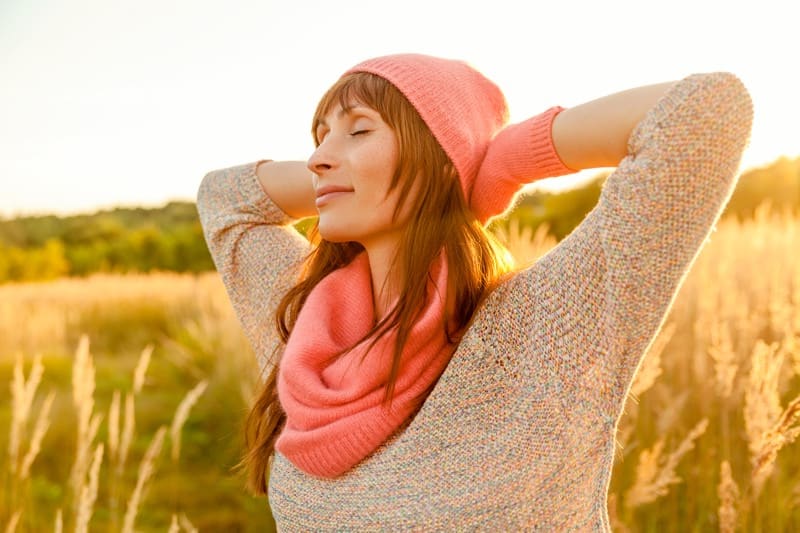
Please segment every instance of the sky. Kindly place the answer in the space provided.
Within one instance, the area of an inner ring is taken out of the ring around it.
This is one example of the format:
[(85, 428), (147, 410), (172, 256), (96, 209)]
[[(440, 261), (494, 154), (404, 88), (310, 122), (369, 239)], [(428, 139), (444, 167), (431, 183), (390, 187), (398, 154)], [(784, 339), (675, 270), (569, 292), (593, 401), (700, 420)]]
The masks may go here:
[[(389, 53), (414, 52), (466, 60), (496, 82), (506, 94), (513, 122), (523, 120), (555, 105), (569, 107), (622, 89), (681, 78), (692, 73), (725, 70), (738, 74), (752, 94), (755, 110), (753, 134), (742, 163), (744, 169), (768, 164), (782, 155), (800, 156), (800, 76), (796, 68), (796, 20), (784, 1), (625, 0), (536, 2), (501, 0), (403, 0), (396, 2), (349, 0), (216, 1), (192, 0), (3, 0), (0, 4), (0, 216), (83, 213), (116, 206), (158, 206), (170, 200), (194, 200), (199, 181), (209, 171), (263, 159), (307, 159), (313, 149), (309, 123), (318, 98), (346, 69), (364, 59)], [(572, 177), (543, 180), (539, 187), (564, 188), (595, 173), (587, 170)]]

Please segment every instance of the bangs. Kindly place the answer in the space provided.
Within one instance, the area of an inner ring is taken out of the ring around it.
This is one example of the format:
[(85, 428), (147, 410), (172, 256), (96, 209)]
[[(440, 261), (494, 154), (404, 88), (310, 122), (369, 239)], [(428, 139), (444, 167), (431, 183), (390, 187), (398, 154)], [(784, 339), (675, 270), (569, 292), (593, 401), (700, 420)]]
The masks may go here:
[(323, 96), (319, 102), (312, 121), (312, 135), (316, 147), (319, 143), (316, 132), (320, 123), (329, 112), (338, 104), (343, 110), (347, 110), (358, 104), (374, 109), (389, 126), (394, 128), (395, 126), (388, 111), (393, 94), (398, 91), (389, 82), (378, 76), (367, 73), (359, 72), (345, 75), (336, 82)]

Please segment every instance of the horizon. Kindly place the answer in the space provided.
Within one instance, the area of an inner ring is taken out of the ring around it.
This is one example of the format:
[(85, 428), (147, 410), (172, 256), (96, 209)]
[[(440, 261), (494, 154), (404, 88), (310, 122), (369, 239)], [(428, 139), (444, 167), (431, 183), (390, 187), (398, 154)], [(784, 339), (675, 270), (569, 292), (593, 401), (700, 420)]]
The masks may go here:
[[(64, 218), (82, 216), (92, 216), (120, 209), (128, 209), (133, 210), (137, 209), (152, 210), (165, 208), (172, 203), (185, 203), (196, 204), (196, 198), (168, 198), (162, 201), (149, 204), (131, 204), (123, 203), (98, 206), (85, 211), (63, 212), (26, 212), (8, 215), (0, 212), (0, 222), (26, 218), (51, 217)], [(523, 188), (520, 195), (530, 194), (538, 192), (546, 192), (555, 194), (582, 187), (588, 182), (604, 174), (604, 169), (600, 168), (581, 172), (566, 176), (553, 178), (548, 178), (540, 180)], [(741, 166), (739, 174), (743, 175), (749, 172), (767, 168), (785, 159), (800, 162), (800, 155), (794, 156), (780, 155), (773, 160), (764, 164), (748, 167)], [(542, 182), (551, 182), (568, 177), (576, 176), (583, 173), (593, 173), (580, 180), (567, 186), (552, 186)]]

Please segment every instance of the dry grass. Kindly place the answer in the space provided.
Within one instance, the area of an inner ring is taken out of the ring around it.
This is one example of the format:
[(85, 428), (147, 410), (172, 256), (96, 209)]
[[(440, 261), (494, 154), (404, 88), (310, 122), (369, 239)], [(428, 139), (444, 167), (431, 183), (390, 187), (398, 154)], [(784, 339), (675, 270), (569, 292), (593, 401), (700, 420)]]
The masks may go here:
[(178, 407), (174, 416), (170, 429), (170, 434), (172, 446), (171, 449), (171, 457), (173, 461), (177, 461), (180, 455), (181, 431), (188, 417), (190, 409), (192, 408), (206, 389), (208, 385), (208, 381), (201, 381), (191, 390), (187, 394)]
[(733, 533), (736, 529), (738, 518), (738, 509), (740, 497), (740, 491), (738, 486), (732, 477), (731, 468), (728, 461), (722, 461), (720, 468), (720, 481), (717, 488), (717, 492), (719, 500), (718, 516), (720, 533)]
[(70, 477), (70, 484), (73, 496), (73, 512), (80, 514), (80, 498), (90, 466), (90, 452), (98, 431), (102, 417), (98, 414), (94, 415), (95, 368), (93, 360), (89, 350), (89, 338), (84, 335), (80, 340), (75, 356), (72, 375), (73, 395), (73, 404), (77, 413), (77, 432), (76, 455)]
[(103, 444), (98, 444), (95, 450), (89, 471), (88, 480), (81, 488), (77, 513), (75, 529), (76, 533), (86, 533), (89, 529), (89, 524), (94, 509), (94, 505), (97, 498), (99, 482), (99, 472), (103, 457)]
[(138, 473), (137, 481), (128, 503), (123, 523), (122, 533), (133, 533), (135, 520), (144, 492), (145, 486), (153, 475), (155, 471), (155, 462), (161, 452), (162, 447), (167, 428), (163, 426), (158, 429), (141, 462)]
[(50, 423), (50, 412), (56, 395), (51, 391), (45, 399), (35, 423), (33, 433), (30, 439), (29, 449), (23, 458), (19, 471), (19, 476), (20, 480), (24, 480), (29, 477), (31, 466), (41, 450), (41, 445)]
[(752, 455), (752, 484), (755, 497), (759, 495), (766, 481), (773, 472), (778, 452), (786, 445), (792, 443), (800, 434), (800, 395), (790, 402), (786, 409), (781, 413), (774, 425), (766, 430), (757, 441), (758, 447), (751, 447)]
[(17, 510), (11, 516), (5, 530), (5, 533), (15, 533), (16, 529), (21, 516), (21, 511)]
[(705, 432), (708, 425), (708, 420), (703, 418), (680, 443), (675, 450), (665, 456), (663, 452), (665, 441), (663, 437), (656, 442), (653, 447), (642, 451), (639, 456), (635, 483), (625, 494), (625, 505), (631, 509), (652, 502), (668, 493), (670, 486), (682, 482), (681, 478), (676, 473), (677, 467), (683, 457), (694, 448), (694, 442)]
[(518, 219), (510, 220), (508, 230), (499, 225), (495, 230), (495, 234), (511, 254), (518, 268), (524, 268), (532, 264), (543, 255), (557, 244), (556, 239), (548, 233), (548, 224), (539, 225), (535, 231), (528, 227), (521, 226)]
[[(185, 508), (169, 497), (146, 498), (147, 486), (155, 491), (160, 477), (197, 477), (198, 472), (158, 462), (166, 438), (170, 438), (171, 456), (184, 463), (191, 454), (179, 447), (187, 416), (193, 419), (206, 404), (196, 399), (212, 393), (213, 384), (227, 384), (223, 396), (249, 398), (253, 395), (252, 357), (216, 274), (199, 276), (159, 274), (148, 276), (98, 276), (85, 280), (61, 280), (49, 283), (0, 286), (0, 360), (7, 363), (13, 408), (9, 410), (7, 493), (0, 509), (0, 526), (8, 530), (75, 529), (78, 508), (92, 501), (110, 516), (108, 531), (116, 531), (136, 523), (161, 530), (197, 531), (183, 512), (195, 519), (204, 508)], [(710, 239), (681, 288), (663, 328), (641, 365), (618, 429), (619, 448), (610, 487), (609, 510), (616, 531), (737, 530), (800, 531), (800, 452), (800, 294), (799, 219), (762, 210), (750, 222), (722, 221)], [(68, 471), (60, 480), (64, 495), (49, 506), (45, 524), (35, 521), (33, 482), (41, 482), (42, 456), (47, 450), (49, 434), (58, 429), (71, 440), (64, 461), (76, 471), (70, 484)], [(547, 252), (555, 241), (542, 230), (535, 233), (513, 227), (504, 235), (522, 266)], [(54, 354), (74, 352), (72, 402), (50, 400), (47, 380)], [(92, 352), (127, 355), (124, 381), (95, 390), (98, 371)], [(142, 415), (157, 393), (153, 364), (172, 367), (174, 382), (159, 381), (159, 386), (175, 388), (175, 400), (158, 405), (158, 420), (143, 421)], [(265, 513), (262, 502), (242, 522), (254, 522)], [(88, 513), (88, 530), (94, 530), (100, 514)], [(45, 354), (24, 361), (15, 354)], [(95, 471), (98, 485), (96, 499), (92, 500)], [(69, 434), (63, 428), (63, 416), (69, 417)], [(200, 525), (200, 529), (221, 530), (225, 527)], [(243, 491), (239, 483), (230, 490)]]
[[(80, 338), (72, 366), (72, 404), (75, 414), (75, 455), (68, 482), (73, 499), (70, 516), (76, 533), (91, 531), (91, 520), (98, 497), (105, 447), (103, 443), (95, 444), (103, 417), (94, 411), (95, 378), (96, 374), (94, 359), (90, 351), (89, 339), (85, 335)], [(50, 423), (50, 414), (56, 395), (51, 390), (42, 403), (29, 438), (28, 431), (34, 401), (45, 370), (41, 356), (35, 357), (26, 379), (23, 358), (18, 356), (14, 365), (11, 387), (12, 403), (9, 439), (10, 507), (17, 508), (8, 519), (5, 531), (16, 531), (24, 511), (26, 493), (23, 483), (30, 475), (33, 463), (41, 449), (42, 441)], [(135, 393), (141, 392), (152, 347), (148, 346), (143, 352), (134, 372), (131, 391), (126, 396), (125, 422), (121, 440), (119, 433), (120, 390), (114, 390), (108, 418), (109, 422), (108, 435), (110, 454), (109, 468), (114, 465), (114, 472), (106, 477), (113, 483), (121, 483), (127, 454), (134, 436), (135, 418), (133, 398)], [(154, 473), (167, 431), (165, 424), (158, 429), (141, 461), (136, 482), (129, 497), (121, 531), (132, 532), (148, 484)], [(170, 433), (173, 447), (173, 458), (176, 462), (179, 456), (181, 430), (188, 418), (190, 410), (207, 387), (208, 381), (202, 381), (188, 393), (175, 412)], [(54, 531), (62, 531), (64, 526), (63, 512), (59, 508), (55, 516)], [(193, 527), (185, 516), (181, 513), (181, 523)], [(27, 443), (27, 453), (20, 455)], [(116, 494), (112, 489), (110, 497), (115, 498)]]
[(44, 370), (41, 360), (41, 356), (37, 356), (26, 380), (24, 374), (22, 357), (18, 355), (16, 361), (11, 387), (12, 403), (12, 419), (9, 440), (9, 472), (13, 475), (19, 475), (21, 468), (19, 464), (20, 448), (26, 432), (26, 428), (31, 407)]

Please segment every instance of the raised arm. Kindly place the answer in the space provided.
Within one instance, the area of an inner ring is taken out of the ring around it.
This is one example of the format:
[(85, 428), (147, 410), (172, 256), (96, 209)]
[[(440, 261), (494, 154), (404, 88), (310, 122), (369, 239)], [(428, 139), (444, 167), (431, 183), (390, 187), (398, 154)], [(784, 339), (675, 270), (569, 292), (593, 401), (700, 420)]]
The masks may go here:
[[(521, 328), (520, 338), (531, 338), (525, 364), (546, 365), (561, 377), (565, 398), (593, 406), (604, 420), (614, 420), (640, 360), (656, 334), (683, 279), (719, 217), (735, 185), (741, 156), (749, 137), (752, 120), (752, 102), (740, 79), (729, 73), (695, 74), (678, 82), (629, 91), (574, 108), (553, 131), (554, 141), (564, 159), (576, 167), (612, 164), (619, 154), (621, 139), (626, 139), (624, 156), (603, 187), (599, 203), (566, 239), (505, 287), (509, 306), (517, 310), (513, 327)], [(629, 136), (626, 131), (644, 108), (648, 108)], [(602, 139), (604, 130), (609, 132), (609, 140)]]
[(315, 196), (312, 184), (312, 175), (305, 161), (264, 161), (259, 163), (256, 170), (258, 180), (262, 188), (266, 193), (280, 209), (294, 219), (299, 219), (318, 215), (314, 200)]
[(197, 206), (208, 247), (244, 331), (254, 350), (262, 373), (271, 365), (273, 352), (279, 345), (275, 324), (275, 311), (280, 299), (296, 280), (299, 266), (309, 250), (308, 242), (289, 224), (296, 218), (301, 218), (308, 213), (303, 191), (310, 191), (310, 174), (303, 164), (295, 162), (281, 163), (260, 161), (210, 172), (204, 177), (198, 191)]
[(628, 153), (628, 141), (634, 128), (675, 82), (664, 83), (639, 87), (616, 93), (564, 110), (555, 117), (552, 126), (552, 136), (555, 149), (565, 165), (575, 170), (580, 170), (603, 167), (616, 167)]

